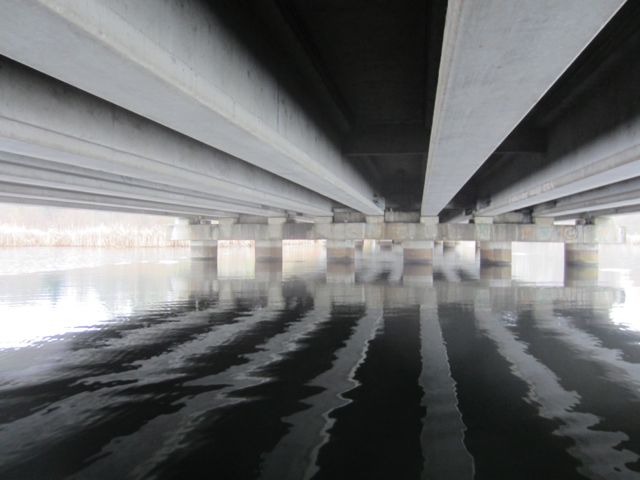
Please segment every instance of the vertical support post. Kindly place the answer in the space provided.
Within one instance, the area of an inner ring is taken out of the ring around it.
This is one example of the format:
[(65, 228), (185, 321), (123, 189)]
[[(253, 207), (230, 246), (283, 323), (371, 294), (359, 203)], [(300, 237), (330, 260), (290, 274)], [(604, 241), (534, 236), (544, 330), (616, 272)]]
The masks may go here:
[(565, 243), (565, 265), (568, 265), (576, 267), (597, 267), (599, 259), (599, 248), (597, 243)]
[(255, 256), (256, 262), (282, 262), (282, 240), (255, 240)]
[(198, 260), (213, 260), (217, 259), (218, 247), (218, 242), (215, 240), (190, 240), (190, 255), (191, 259)]
[(403, 259), (405, 264), (429, 264), (433, 263), (434, 241), (417, 241), (402, 241), (403, 253)]
[(480, 260), (481, 266), (500, 266), (511, 265), (512, 257), (512, 247), (511, 242), (480, 242)]
[(327, 262), (349, 263), (354, 261), (355, 253), (355, 246), (353, 240), (326, 240), (327, 258)]
[(446, 251), (450, 251), (454, 250), (457, 244), (457, 242), (455, 241), (443, 241), (443, 252)]

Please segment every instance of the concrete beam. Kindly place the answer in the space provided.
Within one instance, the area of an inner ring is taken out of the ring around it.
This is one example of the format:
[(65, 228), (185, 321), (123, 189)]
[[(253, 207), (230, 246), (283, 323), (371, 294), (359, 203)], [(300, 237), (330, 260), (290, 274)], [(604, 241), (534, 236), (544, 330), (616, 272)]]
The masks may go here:
[(123, 208), (152, 213), (157, 212), (164, 215), (169, 214), (175, 216), (195, 217), (194, 216), (215, 218), (229, 216), (228, 212), (190, 206), (177, 205), (172, 203), (147, 201), (106, 195), (91, 194), (61, 189), (29, 186), (0, 182), (0, 195), (5, 199), (12, 199), (16, 201), (20, 199), (31, 199), (31, 204), (50, 205), (54, 202), (59, 206), (63, 206), (67, 203), (81, 205), (85, 208), (102, 207), (107, 210), (118, 211)]
[(554, 0), (489, 0), (478, 2), (459, 0), (450, 0), (448, 5), (425, 183), (422, 205), (422, 215), (437, 215), (509, 134), (621, 6), (625, 0), (604, 0), (590, 3), (586, 9), (583, 0), (567, 0), (559, 2)]
[[(110, 206), (87, 204), (76, 201), (59, 201), (51, 199), (46, 199), (46, 206), (65, 208), (80, 209), (84, 210), (116, 212), (125, 213), (149, 215), (176, 217), (176, 213), (174, 212), (159, 210), (149, 210), (140, 208), (130, 207), (122, 205), (116, 206)], [(19, 197), (4, 196), (0, 192), (0, 203), (24, 205), (29, 205), (42, 206), (44, 200)], [(199, 218), (199, 216), (193, 215), (182, 215), (181, 213), (180, 218)]]
[(604, 187), (573, 195), (556, 200), (551, 204), (544, 204), (534, 208), (534, 215), (541, 216), (545, 216), (558, 217), (632, 206), (640, 206), (640, 177)]
[(27, 2), (20, 0), (2, 0), (3, 15), (0, 19), (0, 53), (90, 93), (307, 188), (364, 213), (377, 214), (382, 211), (373, 201), (374, 193), (368, 184), (343, 157), (339, 149), (294, 99), (286, 91), (284, 87), (236, 37), (205, 2), (189, 1), (176, 2), (172, 1), (144, 2), (129, 0), (100, 1), (42, 0)]
[[(625, 50), (624, 60), (619, 60), (599, 74), (602, 79), (592, 94), (586, 94), (560, 117), (549, 130), (549, 142), (545, 166), (519, 181), (510, 182), (509, 187), (491, 195), (489, 206), (480, 210), (480, 214), (492, 215), (540, 204), (637, 177), (640, 173), (640, 107), (637, 100), (640, 81), (640, 62), (628, 61), (640, 54), (640, 32), (636, 31), (620, 48)], [(573, 197), (578, 203), (583, 199), (592, 197)], [(611, 204), (617, 201), (613, 194)], [(601, 193), (593, 193), (595, 199)]]
[(322, 214), (330, 211), (332, 204), (329, 200), (301, 187), (131, 113), (6, 59), (2, 59), (0, 81), (0, 149), (9, 152), (107, 172), (205, 192), (216, 192), (218, 196), (309, 214)]
[(205, 209), (211, 209), (231, 214), (235, 212), (256, 215), (277, 215), (282, 213), (278, 210), (268, 209), (242, 202), (232, 203), (227, 200), (186, 189), (182, 189), (168, 185), (98, 171), (4, 152), (0, 152), (0, 181), (20, 185), (55, 188), (83, 193), (114, 196), (136, 200), (166, 203), (194, 208), (194, 214)]

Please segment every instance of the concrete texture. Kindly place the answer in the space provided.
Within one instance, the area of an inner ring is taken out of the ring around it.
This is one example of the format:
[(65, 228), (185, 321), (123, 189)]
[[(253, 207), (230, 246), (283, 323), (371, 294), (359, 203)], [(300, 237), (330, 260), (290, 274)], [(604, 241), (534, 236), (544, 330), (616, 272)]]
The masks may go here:
[(219, 240), (318, 240), (337, 241), (333, 245), (337, 248), (347, 247), (354, 248), (353, 240), (379, 240), (382, 249), (383, 244), (391, 245), (391, 241), (401, 242), (412, 241), (459, 241), (514, 242), (607, 243), (625, 243), (625, 230), (608, 224), (566, 226), (503, 224), (443, 224), (435, 225), (388, 223), (380, 224), (335, 224), (287, 223), (280, 225), (224, 223), (217, 225), (173, 225), (173, 239)]
[(511, 242), (480, 242), (480, 261), (481, 265), (492, 266), (497, 266), (510, 265), (512, 260), (512, 249)]
[(350, 207), (369, 214), (381, 214), (382, 210), (373, 202), (374, 195), (369, 185), (350, 165), (329, 137), (287, 92), (279, 80), (256, 59), (204, 2), (163, 0), (151, 2), (120, 0), (106, 2), (97, 0), (76, 1), (44, 0), (29, 2), (18, 0), (3, 0), (0, 21), (0, 53), (208, 145), (294, 182)]
[(640, 206), (640, 178), (633, 179), (561, 198), (556, 200), (550, 204), (543, 204), (534, 208), (534, 215), (557, 217), (564, 217), (572, 215), (579, 215), (590, 212), (625, 207)]
[(253, 212), (258, 214), (260, 205), (272, 206), (263, 210), (267, 216), (277, 208), (317, 215), (330, 211), (331, 205), (327, 199), (285, 180), (131, 113), (3, 58), (0, 63), (0, 150), (68, 165), (122, 176), (122, 183), (126, 183), (126, 178), (140, 179), (171, 187), (193, 190), (226, 198), (228, 204), (235, 200), (241, 205), (253, 204)]
[(282, 240), (255, 240), (255, 257), (256, 261), (282, 261)]
[(448, 5), (436, 100), (422, 205), (422, 215), (437, 215), (508, 135), (591, 40), (621, 6), (625, 0), (604, 0), (590, 3), (587, 9), (583, 0), (565, 0), (560, 2), (553, 0), (489, 0), (478, 2), (450, 0)]
[(127, 205), (141, 201), (165, 204), (169, 204), (183, 215), (195, 215), (207, 217), (232, 216), (234, 211), (256, 215), (278, 215), (278, 210), (262, 208), (238, 200), (234, 201), (206, 193), (126, 176), (107, 173), (101, 171), (4, 152), (0, 152), (0, 182), (12, 184), (3, 188), (3, 193), (19, 197), (34, 188), (63, 190), (71, 193), (66, 195), (56, 191), (61, 201), (77, 199), (77, 194), (88, 194), (109, 196), (111, 201), (104, 206)]
[(599, 250), (599, 246), (595, 243), (575, 243), (573, 244), (565, 244), (565, 264), (572, 266), (598, 266)]
[(348, 263), (353, 261), (355, 256), (355, 248), (353, 240), (327, 240), (326, 248), (327, 256), (327, 262), (334, 263), (334, 262), (341, 263), (347, 262)]
[[(620, 49), (625, 49), (626, 56), (615, 61), (613, 66), (607, 66), (596, 88), (590, 94), (582, 96), (548, 128), (548, 146), (543, 167), (534, 169), (531, 174), (517, 181), (510, 181), (508, 188), (492, 192), (489, 206), (480, 210), (480, 214), (493, 215), (558, 199), (637, 177), (640, 173), (640, 97), (637, 92), (640, 81), (640, 63), (630, 59), (630, 55), (637, 57), (640, 47), (640, 32), (636, 32)], [(607, 200), (596, 197), (601, 194), (594, 192), (594, 196), (576, 197), (559, 202), (568, 204), (586, 202), (573, 207), (584, 210), (590, 210), (588, 202), (593, 202), (593, 209), (600, 209), (599, 203), (606, 204)], [(635, 195), (618, 198), (614, 195), (611, 202), (627, 201)], [(622, 193), (622, 187), (612, 187), (612, 189)]]
[(207, 260), (217, 259), (217, 241), (206, 240), (202, 241), (190, 241), (190, 255), (192, 259)]
[(406, 241), (402, 242), (403, 254), (403, 262), (406, 264), (430, 264), (433, 262), (434, 248), (434, 241)]

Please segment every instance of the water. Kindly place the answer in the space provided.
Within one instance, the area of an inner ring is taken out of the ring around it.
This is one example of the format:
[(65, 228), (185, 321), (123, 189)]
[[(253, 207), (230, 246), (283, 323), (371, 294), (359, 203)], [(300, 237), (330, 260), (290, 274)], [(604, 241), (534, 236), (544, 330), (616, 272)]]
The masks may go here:
[(185, 250), (8, 249), (0, 251), (0, 479), (256, 478), (273, 479), (467, 479), (507, 479), (640, 478), (640, 251), (631, 247), (602, 248), (600, 270), (564, 270), (561, 245), (515, 246), (513, 267), (480, 269), (472, 243), (436, 255), (434, 267), (403, 267), (399, 250), (381, 250), (368, 242), (353, 265), (327, 264), (321, 244), (286, 246), (284, 262), (255, 264), (250, 246), (221, 247), (218, 262), (190, 261)]

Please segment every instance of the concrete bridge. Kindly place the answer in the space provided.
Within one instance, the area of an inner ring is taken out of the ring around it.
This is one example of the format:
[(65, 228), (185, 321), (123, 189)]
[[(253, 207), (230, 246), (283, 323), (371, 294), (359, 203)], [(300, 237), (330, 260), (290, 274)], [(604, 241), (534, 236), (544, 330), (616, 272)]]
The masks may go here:
[[(486, 261), (507, 262), (511, 241), (565, 241), (568, 262), (595, 262), (598, 242), (622, 242), (625, 236), (598, 220), (603, 215), (640, 210), (640, 61), (640, 2), (633, 0), (419, 0), (367, 2), (353, 1), (253, 0), (230, 2), (199, 0), (0, 0), (0, 201), (162, 214), (189, 219), (191, 225), (176, 226), (175, 237), (194, 240), (194, 256), (215, 256), (217, 239), (254, 239), (261, 254), (278, 256), (279, 242), (288, 238), (326, 239), (336, 258), (351, 258), (354, 240), (367, 238), (403, 241), (406, 261), (429, 262), (434, 241), (476, 240)], [(553, 222), (576, 218), (578, 225), (563, 228)]]

